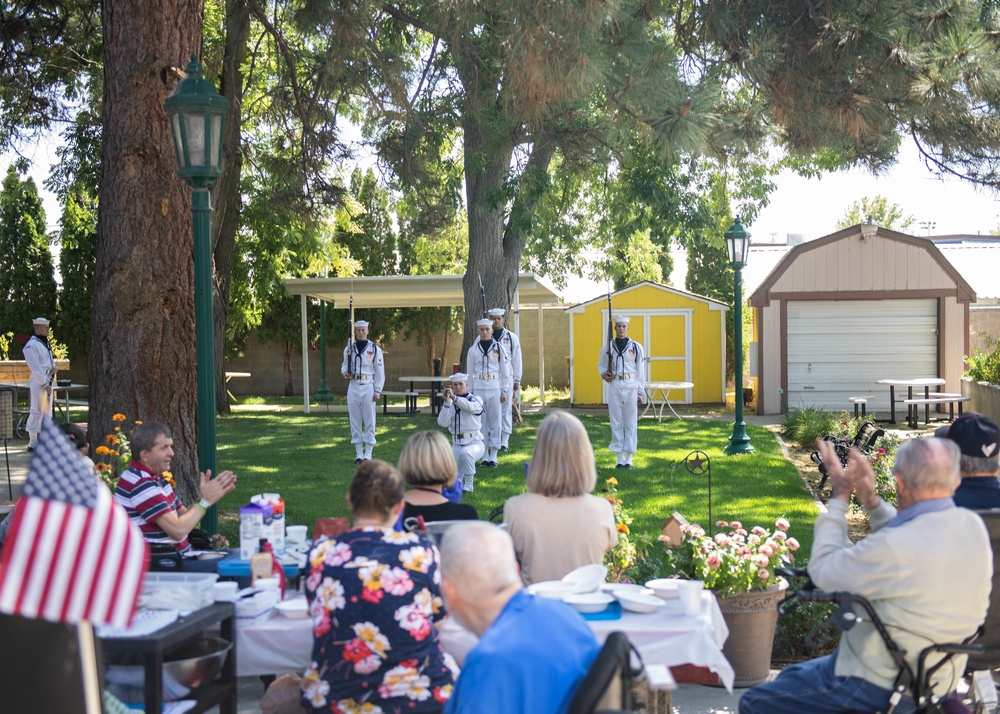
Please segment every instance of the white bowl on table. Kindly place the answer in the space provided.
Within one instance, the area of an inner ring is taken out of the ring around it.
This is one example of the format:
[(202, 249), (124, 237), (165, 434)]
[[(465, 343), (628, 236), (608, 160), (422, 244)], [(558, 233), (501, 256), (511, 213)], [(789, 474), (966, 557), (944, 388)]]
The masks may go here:
[(616, 598), (606, 593), (597, 592), (587, 593), (571, 594), (566, 596), (563, 601), (581, 613), (588, 614), (603, 612)]
[(560, 581), (541, 581), (527, 586), (526, 591), (530, 594), (540, 597), (551, 599), (562, 600), (567, 596), (573, 594), (575, 586), (574, 584), (559, 580)]
[(647, 581), (644, 585), (651, 590), (655, 596), (664, 599), (675, 599), (679, 598), (679, 579), (668, 579), (664, 578)]
[(615, 597), (619, 600), (623, 609), (632, 612), (645, 614), (654, 612), (667, 604), (666, 601), (654, 595), (625, 591), (615, 593)]
[(606, 592), (614, 596), (622, 592), (650, 595), (654, 595), (653, 591), (643, 585), (632, 583), (603, 583), (600, 587), (601, 591)]
[(299, 597), (290, 600), (286, 600), (278, 603), (275, 607), (278, 612), (285, 617), (293, 619), (302, 619), (309, 616), (308, 601), (303, 597)]
[(572, 584), (574, 593), (588, 593), (596, 591), (604, 581), (607, 575), (607, 567), (602, 564), (590, 564), (578, 568), (565, 575), (561, 581)]

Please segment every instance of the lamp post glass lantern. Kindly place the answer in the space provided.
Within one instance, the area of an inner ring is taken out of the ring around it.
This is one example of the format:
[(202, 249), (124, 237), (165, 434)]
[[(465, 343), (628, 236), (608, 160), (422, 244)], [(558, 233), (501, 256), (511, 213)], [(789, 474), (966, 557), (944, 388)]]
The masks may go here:
[(747, 454), (755, 451), (746, 432), (743, 411), (742, 296), (741, 271), (746, 264), (751, 235), (743, 227), (738, 216), (732, 226), (725, 234), (729, 260), (734, 272), (734, 350), (735, 414), (733, 432), (729, 439), (730, 443), (723, 450), (730, 454)]
[[(194, 246), (196, 353), (198, 408), (197, 420), (199, 470), (216, 474), (216, 407), (212, 286), (213, 268), (211, 241), (211, 219), (212, 209), (209, 188), (222, 173), (222, 142), (227, 101), (203, 75), (203, 67), (193, 54), (184, 77), (164, 104), (170, 122), (178, 164), (178, 175), (192, 186), (192, 206)], [(203, 527), (212, 535), (218, 531), (217, 509), (213, 505), (202, 520)]]

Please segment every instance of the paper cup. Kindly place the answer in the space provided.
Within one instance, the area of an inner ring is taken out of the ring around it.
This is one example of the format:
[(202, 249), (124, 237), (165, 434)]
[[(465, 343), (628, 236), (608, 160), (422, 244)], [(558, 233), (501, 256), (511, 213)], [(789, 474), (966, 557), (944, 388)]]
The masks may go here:
[(696, 616), (700, 613), (701, 607), (701, 594), (704, 586), (702, 581), (692, 580), (677, 580), (678, 593), (683, 612), (687, 616)]

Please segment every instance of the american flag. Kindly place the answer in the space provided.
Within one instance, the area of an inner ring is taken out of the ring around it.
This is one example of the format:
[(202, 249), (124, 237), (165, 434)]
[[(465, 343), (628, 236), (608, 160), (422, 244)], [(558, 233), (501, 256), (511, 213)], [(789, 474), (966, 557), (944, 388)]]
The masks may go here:
[(147, 559), (147, 548), (141, 533), (130, 521), (124, 509), (114, 501), (110, 490), (98, 480), (93, 469), (49, 418), (45, 418), (19, 503), (15, 509), (10, 534), (0, 559), (0, 612), (58, 622), (74, 623), (84, 620), (97, 624), (127, 626), (134, 612)]

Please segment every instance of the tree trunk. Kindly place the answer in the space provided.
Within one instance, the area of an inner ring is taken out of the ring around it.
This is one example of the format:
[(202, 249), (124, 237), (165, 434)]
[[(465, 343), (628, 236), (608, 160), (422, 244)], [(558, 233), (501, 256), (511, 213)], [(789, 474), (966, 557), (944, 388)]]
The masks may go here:
[(282, 343), (283, 361), (284, 385), (284, 396), (289, 397), (294, 395), (294, 391), (292, 378), (291, 363), (293, 349), (291, 341), (285, 341)]
[(475, 112), (467, 112), (464, 127), (465, 165), (468, 213), (469, 251), (467, 269), (463, 281), (465, 300), (465, 331), (461, 355), (463, 366), (469, 348), (477, 337), (476, 321), (482, 318), (484, 308), (479, 279), (485, 288), (486, 309), (497, 307), (505, 309), (509, 315), (517, 285), (522, 254), (529, 233), (540, 192), (527, 187), (544, 184), (524, 177), (531, 172), (547, 171), (555, 149), (553, 144), (542, 140), (534, 143), (521, 182), (521, 186), (514, 198), (509, 218), (504, 214), (503, 186), (507, 179), (514, 147), (512, 141), (499, 151), (497, 134), (479, 121)]
[(249, 10), (244, 0), (226, 0), (226, 39), (221, 77), (220, 93), (227, 98), (229, 104), (223, 141), (223, 171), (213, 190), (213, 203), (215, 210), (212, 232), (215, 278), (213, 282), (213, 300), (217, 409), (222, 414), (229, 413), (230, 409), (225, 377), (225, 353), (234, 245), (240, 222), (240, 181), (242, 162), (241, 131), (242, 118), (243, 76), (240, 69), (247, 56), (249, 32)]
[(197, 410), (192, 215), (190, 209), (190, 189), (177, 176), (176, 157), (163, 103), (173, 89), (191, 54), (200, 54), (203, 0), (164, 0), (152, 4), (127, 0), (104, 0), (102, 16), (104, 52), (103, 135), (97, 254), (94, 280), (90, 370), (91, 392), (90, 429), (98, 434), (111, 432), (113, 413), (121, 412), (131, 419), (163, 422), (172, 430), (175, 452), (173, 467), (182, 500), (189, 504), (197, 490)]

